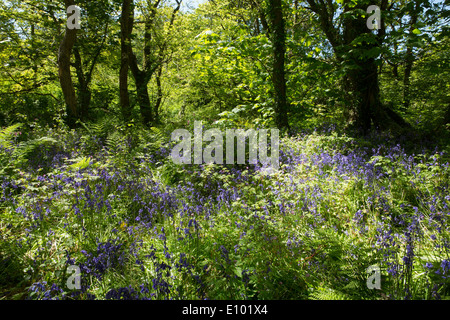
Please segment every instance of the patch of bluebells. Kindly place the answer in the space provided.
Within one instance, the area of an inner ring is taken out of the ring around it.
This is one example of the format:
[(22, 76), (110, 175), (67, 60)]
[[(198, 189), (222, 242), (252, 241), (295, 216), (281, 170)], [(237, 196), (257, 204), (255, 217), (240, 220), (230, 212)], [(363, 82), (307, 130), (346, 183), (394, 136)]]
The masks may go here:
[(450, 259), (443, 259), (440, 264), (434, 264), (427, 261), (423, 266), (425, 270), (426, 270), (430, 277), (437, 279), (432, 283), (431, 294), (432, 298), (438, 300), (442, 298), (439, 292), (443, 289), (448, 289), (448, 285), (450, 277)]
[(106, 301), (107, 300), (149, 300), (149, 299), (145, 297), (141, 298), (141, 297), (137, 291), (130, 285), (131, 286), (118, 288), (116, 289), (112, 289), (107, 292), (105, 296)]
[[(105, 242), (101, 242), (97, 244), (96, 252), (90, 253), (85, 250), (80, 250), (86, 259), (85, 262), (79, 264), (80, 270), (82, 275), (91, 275), (95, 277), (99, 280), (102, 280), (102, 276), (109, 270), (123, 268), (127, 260), (128, 256), (127, 257), (128, 252), (125, 246), (121, 243), (119, 239), (113, 239)], [(75, 260), (68, 258), (65, 264), (76, 264)]]
[[(303, 181), (291, 181), (290, 185), (281, 185), (276, 179), (272, 185), (266, 183), (272, 177), (265, 177), (265, 181), (257, 184), (243, 173), (245, 166), (235, 166), (227, 171), (217, 170), (231, 179), (231, 185), (225, 186), (222, 181), (208, 178), (202, 180), (202, 186), (192, 182), (200, 177), (203, 167), (198, 169), (187, 168), (190, 179), (170, 188), (148, 178), (140, 178), (136, 167), (130, 166), (132, 170), (125, 172), (119, 168), (102, 169), (94, 172), (90, 167), (81, 172), (98, 178), (94, 185), (79, 172), (71, 176), (65, 173), (37, 177), (37, 181), (50, 186), (53, 193), (50, 200), (57, 199), (71, 190), (77, 190), (72, 208), (77, 216), (83, 217), (87, 210), (97, 211), (106, 209), (107, 213), (113, 213), (107, 196), (121, 197), (131, 205), (130, 222), (150, 230), (163, 220), (177, 215), (182, 218), (178, 228), (180, 239), (192, 239), (200, 229), (199, 221), (213, 217), (217, 211), (228, 208), (240, 198), (239, 204), (241, 211), (265, 221), (276, 215), (299, 212), (313, 216), (307, 227), (314, 229), (324, 225), (327, 221), (323, 213), (323, 201), (334, 192), (318, 185), (302, 185)], [(393, 214), (389, 201), (390, 191), (377, 184), (379, 179), (392, 177), (399, 166), (408, 174), (415, 175), (419, 173), (418, 162), (413, 156), (407, 154), (400, 144), (391, 142), (387, 137), (372, 136), (374, 148), (362, 147), (354, 140), (345, 143), (338, 151), (318, 146), (313, 153), (305, 154), (300, 151), (284, 148), (280, 152), (281, 164), (287, 164), (286, 172), (291, 172), (300, 164), (315, 170), (316, 178), (327, 179), (334, 175), (343, 180), (355, 177), (364, 181), (364, 187), (370, 191), (366, 201), (371, 209), (376, 209), (382, 214), (382, 222), (376, 233), (376, 249), (382, 254), (389, 276), (398, 277), (402, 272), (401, 265), (396, 256), (404, 247), (403, 266), (409, 267), (413, 266), (415, 243), (420, 237), (417, 226), (417, 219), (422, 213), (417, 210), (411, 216), (406, 214)], [(148, 285), (142, 285), (140, 291), (130, 286), (111, 289), (106, 295), (106, 299), (140, 299), (144, 297), (176, 297), (176, 292), (170, 283), (174, 269), (191, 275), (198, 286), (199, 297), (204, 296), (202, 278), (194, 272), (195, 266), (190, 265), (185, 254), (173, 255), (166, 246), (166, 233), (158, 230), (156, 238), (164, 242), (164, 261), (157, 260), (154, 252), (147, 257), (152, 259), (157, 274)], [(86, 261), (80, 265), (83, 274), (91, 274), (100, 281), (107, 270), (120, 270), (125, 264), (131, 249), (138, 265), (143, 269), (143, 263), (137, 255), (137, 246), (128, 249), (116, 239), (97, 244), (96, 252), (81, 251)], [(427, 218), (431, 226), (440, 234), (446, 231), (446, 217), (449, 213), (448, 206), (448, 184), (442, 183), (431, 198), (421, 193), (420, 197), (421, 205), (429, 209), (430, 213)], [(249, 199), (242, 199), (246, 195), (235, 186), (244, 183), (255, 185), (267, 196), (267, 202), (259, 209), (248, 209)], [(48, 214), (46, 206), (37, 202), (31, 205), (17, 207), (17, 213), (34, 221), (42, 221)], [(56, 153), (52, 150), (43, 157), (52, 162), (31, 162), (35, 168), (49, 166), (60, 168), (65, 157), (74, 157), (68, 152)], [(141, 159), (141, 167), (150, 174), (149, 164), (165, 160), (169, 153), (169, 148), (163, 148)], [(61, 293), (58, 288), (38, 283), (32, 288), (43, 298), (56, 297)], [(326, 272), (325, 257), (318, 255), (308, 261), (309, 271)], [(14, 201), (15, 182), (3, 180), (2, 199)], [(304, 245), (301, 239), (288, 235), (286, 245), (292, 253)], [(361, 210), (357, 210), (353, 218), (362, 233), (367, 222)], [(445, 259), (436, 273), (448, 278), (449, 264)], [(228, 248), (222, 245), (219, 249), (221, 259), (231, 264)], [(102, 150), (104, 141), (94, 136), (90, 143)], [(387, 160), (388, 166), (379, 166), (378, 160), (368, 162), (375, 155)], [(246, 269), (242, 273), (242, 281), (248, 286), (248, 275)], [(289, 193), (296, 194), (296, 203), (290, 202)], [(247, 166), (247, 170), (252, 173), (257, 170), (258, 166)], [(245, 229), (241, 220), (235, 227)], [(324, 131), (330, 133), (335, 128), (329, 127)], [(267, 241), (274, 240), (264, 234)], [(32, 198), (36, 198), (35, 194), (28, 192)], [(78, 141), (78, 147), (85, 147)], [(72, 265), (76, 262), (68, 259)], [(441, 165), (437, 163), (427, 165)]]
[(219, 248), (221, 257), (225, 260), (228, 265), (229, 263), (230, 265), (231, 261), (229, 257), (229, 252), (224, 245), (221, 245)]
[(450, 259), (444, 259), (441, 263), (439, 268), (436, 271), (435, 269), (435, 274), (439, 275), (442, 279), (450, 279)]
[(46, 281), (42, 281), (34, 283), (29, 287), (28, 291), (28, 295), (27, 299), (42, 300), (65, 300), (67, 297), (63, 290), (56, 284), (54, 283), (49, 287)]

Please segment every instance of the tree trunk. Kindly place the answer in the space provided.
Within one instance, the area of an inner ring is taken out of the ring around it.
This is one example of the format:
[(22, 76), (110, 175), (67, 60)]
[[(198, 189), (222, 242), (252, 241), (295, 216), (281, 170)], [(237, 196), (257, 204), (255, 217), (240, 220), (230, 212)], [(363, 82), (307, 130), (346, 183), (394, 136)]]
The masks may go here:
[[(353, 93), (354, 107), (356, 110), (356, 125), (363, 133), (367, 133), (372, 124), (372, 120), (376, 110), (380, 108), (379, 90), (378, 83), (378, 75), (376, 66), (374, 60), (365, 58), (361, 55), (360, 50), (368, 50), (374, 45), (369, 45), (362, 43), (350, 53), (344, 56), (341, 52), (340, 58), (344, 60), (349, 67), (347, 74), (350, 80), (351, 86), (351, 90)], [(346, 46), (350, 44), (361, 35), (369, 32), (365, 20), (349, 17), (344, 19), (343, 41)], [(347, 6), (346, 11), (351, 10)]]
[(162, 75), (162, 66), (160, 66), (157, 71), (156, 77), (157, 91), (157, 97), (156, 102), (154, 107), (155, 115), (155, 120), (158, 124), (159, 122), (159, 110), (161, 106), (163, 94), (162, 91), (161, 77)]
[[(33, 83), (34, 87), (37, 87), (38, 85), (38, 72), (37, 57), (37, 53), (34, 52), (37, 52), (33, 50), (33, 53), (31, 54), (31, 58), (33, 61), (33, 68), (32, 66), (33, 72)], [(33, 47), (35, 44), (35, 25), (33, 24), (31, 24), (31, 41)]]
[[(76, 40), (77, 29), (70, 29), (66, 27), (65, 34), (60, 44), (58, 56), (58, 74), (60, 83), (66, 106), (67, 118), (66, 120), (68, 127), (73, 128), (79, 115), (78, 114), (77, 102), (75, 90), (72, 80), (70, 67), (71, 65), (70, 61), (72, 49)], [(73, 0), (65, 0), (66, 9), (70, 6), (75, 4)]]
[(376, 127), (382, 127), (385, 123), (386, 118), (382, 110), (382, 106), (380, 100), (380, 92), (379, 87), (377, 67), (374, 60), (372, 59), (360, 61), (359, 68), (351, 73), (350, 77), (357, 109), (357, 117), (356, 122), (358, 127), (366, 134), (373, 124)]
[(150, 125), (153, 121), (153, 114), (149, 96), (148, 91), (148, 86), (149, 80), (145, 77), (145, 73), (141, 72), (134, 76), (137, 93), (137, 100), (139, 105), (142, 118), (144, 125)]
[[(380, 97), (380, 92), (378, 75), (376, 62), (374, 58), (367, 57), (360, 51), (367, 52), (381, 45), (381, 39), (377, 37), (377, 42), (373, 43), (368, 43), (363, 41), (357, 45), (353, 45), (353, 49), (350, 53), (346, 52), (345, 55), (341, 55), (341, 59), (347, 62), (350, 69), (347, 73), (349, 77), (353, 93), (356, 112), (356, 125), (364, 134), (368, 133), (372, 126), (378, 129), (386, 129), (392, 126), (405, 126), (407, 124), (398, 114), (382, 105)], [(370, 32), (366, 25), (366, 20), (349, 17), (344, 20), (343, 43), (348, 46), (356, 39), (362, 35)], [(383, 28), (380, 32), (384, 32)]]
[(129, 122), (131, 119), (131, 109), (129, 97), (128, 86), (128, 75), (130, 56), (129, 56), (131, 45), (132, 19), (133, 10), (132, 8), (133, 4), (133, 0), (123, 0), (122, 6), (121, 21), (120, 19), (121, 27), (121, 63), (119, 76), (119, 80), (120, 102), (122, 115), (125, 122)]
[(412, 57), (412, 48), (408, 48), (406, 53), (407, 57), (406, 59), (405, 62), (405, 67), (403, 83), (404, 88), (403, 89), (403, 110), (405, 111), (409, 108), (410, 104), (410, 79), (412, 68), (413, 63), (413, 59), (409, 58), (408, 57)]
[(450, 102), (447, 106), (447, 109), (444, 115), (444, 125), (449, 124), (450, 124)]
[(79, 118), (84, 121), (87, 118), (91, 99), (91, 92), (89, 88), (89, 83), (84, 74), (82, 62), (81, 57), (79, 50), (75, 46), (74, 50), (75, 62), (74, 64), (76, 71), (78, 82), (78, 98)]
[[(405, 67), (403, 83), (404, 84), (403, 99), (403, 105), (404, 111), (408, 109), (410, 105), (410, 78), (414, 62), (413, 49), (413, 45), (407, 42), (407, 46), (405, 60)], [(419, 1), (416, 1), (414, 7), (410, 13), (410, 18), (409, 35), (410, 37), (414, 36), (413, 31), (417, 22), (418, 16), (418, 11), (420, 7)]]
[[(397, 80), (399, 79), (398, 64), (397, 62), (392, 65), (393, 69), (393, 71), (392, 71), (395, 78)], [(397, 56), (398, 54), (398, 47), (397, 40), (394, 40), (394, 55)], [(392, 25), (392, 28), (395, 32), (395, 29)]]
[[(83, 61), (80, 53), (79, 46), (75, 46), (73, 49), (75, 60), (73, 66), (75, 67), (78, 81), (78, 100), (79, 118), (83, 121), (87, 119), (92, 96), (90, 88), (90, 84), (92, 79), (92, 75), (96, 65), (105, 43), (108, 29), (108, 25), (106, 23), (105, 30), (103, 41), (99, 45), (97, 50), (94, 56), (91, 56), (87, 59), (86, 66), (83, 65)], [(84, 68), (85, 66), (88, 72), (85, 72)]]
[[(161, 1), (157, 0), (153, 4), (151, 8), (151, 13), (145, 22), (144, 41), (144, 55), (143, 68), (139, 69), (137, 58), (133, 51), (132, 45), (128, 48), (129, 52), (129, 63), (135, 82), (137, 93), (137, 98), (142, 118), (144, 125), (149, 126), (155, 121), (154, 116), (148, 92), (148, 84), (157, 68), (161, 67), (164, 62), (164, 56), (167, 46), (167, 42), (162, 43), (159, 50), (158, 56), (155, 60), (151, 55), (151, 30), (153, 26), (158, 7)], [(177, 5), (172, 12), (169, 24), (168, 36), (171, 31), (174, 21), (176, 15), (180, 9), (182, 0), (176, 0)], [(131, 30), (133, 27), (133, 21), (131, 21), (130, 26)]]
[[(151, 52), (151, 40), (152, 36), (151, 31), (157, 11), (158, 5), (162, 1), (158, 0), (153, 3), (150, 9), (151, 13), (145, 22), (144, 39), (144, 49), (143, 51), (144, 55), (143, 66), (142, 70), (139, 68), (137, 58), (133, 51), (131, 44), (128, 48), (129, 60), (129, 65), (135, 82), (137, 95), (137, 101), (139, 106), (143, 124), (147, 126), (153, 122), (153, 114), (148, 91), (148, 84), (152, 76), (155, 69), (155, 62), (152, 57)], [(133, 30), (133, 19), (130, 23), (130, 29)]]
[[(344, 0), (344, 7), (343, 30), (336, 27), (333, 23), (336, 13), (335, 8), (324, 1), (314, 0), (306, 0), (310, 7), (308, 8), (318, 15), (320, 25), (327, 38), (332, 46), (339, 63), (345, 65), (347, 69), (345, 82), (349, 84), (349, 87), (346, 86), (346, 91), (352, 93), (353, 97), (353, 108), (350, 110), (356, 112), (356, 124), (363, 133), (367, 133), (371, 129), (372, 125), (378, 128), (383, 129), (392, 126), (410, 126), (399, 115), (392, 110), (385, 107), (381, 103), (377, 69), (375, 59), (370, 57), (366, 57), (364, 53), (370, 52), (372, 48), (380, 47), (383, 41), (385, 33), (385, 26), (383, 18), (380, 29), (375, 37), (375, 42), (358, 41), (354, 43), (355, 39), (371, 32), (367, 27), (365, 19), (353, 17), (356, 8), (366, 12), (367, 4), (359, 3), (355, 6), (350, 3), (354, 2), (350, 0)], [(382, 0), (380, 8), (382, 12), (387, 11), (389, 2), (386, 0)]]
[(271, 20), (273, 53), (273, 61), (272, 78), (275, 94), (275, 122), (278, 128), (280, 129), (284, 128), (289, 129), (287, 113), (286, 83), (285, 74), (285, 55), (286, 51), (285, 38), (286, 37), (285, 30), (285, 26), (282, 8), (282, 0), (269, 0), (269, 15)]

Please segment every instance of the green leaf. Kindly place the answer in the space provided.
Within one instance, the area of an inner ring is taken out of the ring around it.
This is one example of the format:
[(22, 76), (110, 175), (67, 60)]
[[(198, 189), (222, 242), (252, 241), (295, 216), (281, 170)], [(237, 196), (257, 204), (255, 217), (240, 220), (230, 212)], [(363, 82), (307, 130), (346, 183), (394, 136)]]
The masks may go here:
[(68, 161), (77, 162), (69, 166), (70, 168), (75, 169), (79, 169), (77, 170), (83, 169), (87, 167), (91, 164), (92, 160), (93, 159), (84, 157), (82, 158), (78, 158), (70, 160)]

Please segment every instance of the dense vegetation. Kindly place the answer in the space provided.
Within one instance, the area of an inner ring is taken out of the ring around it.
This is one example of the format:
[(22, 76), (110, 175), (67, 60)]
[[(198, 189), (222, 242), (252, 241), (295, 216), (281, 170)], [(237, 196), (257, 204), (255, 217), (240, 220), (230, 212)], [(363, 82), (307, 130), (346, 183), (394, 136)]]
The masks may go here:
[[(0, 2), (0, 299), (436, 299), (450, 298), (450, 143), (450, 54), (448, 1), (373, 1), (211, 0), (187, 10), (182, 1), (120, 1), (25, 0)], [(175, 164), (169, 155), (174, 145), (170, 134), (178, 128), (194, 132), (194, 121), (200, 121), (207, 128), (280, 129), (280, 170), (269, 174), (258, 164)], [(67, 29), (65, 7), (75, 4), (81, 8), (81, 29)], [(367, 27), (367, 6), (375, 4), (381, 8), (381, 26), (373, 31)], [(377, 265), (381, 271), (381, 289), (367, 287), (368, 267)], [(79, 266), (82, 286), (74, 289), (67, 286), (70, 266)]]

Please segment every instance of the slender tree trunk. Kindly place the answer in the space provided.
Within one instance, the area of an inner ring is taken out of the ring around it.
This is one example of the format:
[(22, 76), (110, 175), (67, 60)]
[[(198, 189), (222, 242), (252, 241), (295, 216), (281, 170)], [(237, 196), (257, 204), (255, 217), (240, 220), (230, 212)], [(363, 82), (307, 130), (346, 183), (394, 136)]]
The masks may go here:
[(444, 115), (444, 125), (446, 124), (450, 124), (450, 102), (447, 106), (447, 109)]
[(272, 80), (275, 93), (275, 120), (276, 124), (279, 129), (285, 128), (289, 128), (287, 113), (286, 83), (285, 74), (285, 55), (286, 51), (285, 38), (286, 37), (285, 30), (285, 26), (282, 8), (282, 0), (269, 0), (269, 13), (271, 21), (272, 33), (273, 59)]
[[(143, 124), (148, 126), (154, 121), (153, 116), (152, 108), (148, 92), (148, 84), (155, 70), (155, 61), (153, 61), (151, 53), (151, 41), (152, 35), (151, 30), (157, 11), (158, 6), (161, 1), (156, 0), (150, 8), (150, 15), (145, 22), (144, 39), (144, 51), (143, 49), (144, 57), (143, 66), (142, 70), (139, 68), (137, 58), (133, 51), (131, 44), (128, 48), (129, 60), (129, 65), (135, 82), (137, 95), (137, 101), (139, 106)], [(129, 28), (133, 29), (133, 20)]]
[(297, 25), (299, 17), (298, 10), (298, 0), (294, 0), (294, 9), (295, 11), (294, 15), (294, 19), (293, 24), (296, 25)]
[[(398, 64), (396, 61), (392, 66), (393, 68), (393, 74), (396, 80), (398, 80), (399, 79)], [(394, 40), (394, 55), (397, 56), (398, 54), (398, 45), (396, 40)], [(392, 27), (394, 31), (396, 30), (394, 29), (396, 28)]]
[[(38, 67), (36, 59), (37, 58), (37, 54), (33, 53), (31, 56), (31, 57), (33, 61), (33, 83), (34, 87), (37, 87), (38, 85)], [(35, 28), (34, 24), (31, 24), (31, 42), (34, 47), (35, 39)], [(34, 49), (33, 52), (35, 52)]]
[(154, 121), (152, 109), (150, 100), (148, 92), (148, 87), (149, 79), (147, 79), (144, 72), (139, 72), (139, 74), (134, 76), (137, 93), (137, 98), (143, 122), (146, 125), (150, 125)]
[(159, 112), (162, 102), (162, 97), (163, 97), (161, 80), (162, 72), (162, 66), (160, 66), (157, 71), (156, 77), (157, 91), (157, 97), (156, 102), (154, 107), (155, 115), (155, 121), (158, 123), (160, 119), (159, 118)]
[[(75, 60), (73, 66), (75, 67), (78, 81), (78, 100), (79, 118), (83, 121), (87, 119), (92, 96), (90, 88), (90, 84), (92, 79), (92, 75), (96, 65), (105, 43), (108, 29), (108, 25), (106, 23), (104, 36), (102, 41), (99, 45), (97, 50), (94, 56), (87, 59), (86, 66), (83, 65), (83, 61), (78, 46), (75, 46), (73, 49)], [(85, 66), (87, 70), (86, 73), (84, 69)]]
[(85, 121), (88, 115), (89, 107), (91, 99), (91, 92), (89, 88), (89, 83), (84, 74), (82, 60), (78, 48), (75, 47), (74, 50), (75, 62), (74, 64), (76, 71), (78, 82), (78, 98), (79, 118)]
[[(403, 83), (404, 84), (403, 99), (403, 105), (404, 111), (408, 109), (410, 105), (410, 78), (414, 62), (413, 49), (413, 45), (407, 43), (407, 46), (405, 60), (405, 67)], [(414, 36), (413, 31), (417, 22), (418, 16), (418, 11), (420, 6), (419, 1), (416, 1), (413, 9), (410, 13), (411, 20), (410, 21), (409, 32), (410, 36)]]
[(406, 53), (407, 57), (406, 59), (405, 62), (405, 67), (403, 83), (403, 109), (405, 112), (408, 108), (409, 110), (410, 102), (410, 79), (413, 63), (413, 59), (409, 58), (408, 57), (412, 57), (412, 48), (408, 48)]
[[(58, 75), (66, 106), (67, 117), (66, 121), (69, 127), (73, 128), (78, 117), (77, 100), (74, 86), (72, 80), (70, 67), (71, 65), (71, 52), (76, 40), (77, 29), (69, 29), (66, 25), (65, 34), (60, 44), (58, 56)], [(74, 5), (74, 0), (65, 0), (66, 10), (70, 5)]]
[(128, 86), (128, 71), (129, 69), (131, 41), (133, 5), (133, 0), (123, 0), (122, 7), (121, 20), (121, 64), (119, 76), (119, 80), (120, 102), (122, 115), (125, 122), (129, 122), (131, 119), (131, 109), (129, 97)]
[[(154, 114), (148, 92), (148, 85), (154, 73), (164, 62), (164, 56), (168, 42), (164, 42), (160, 47), (158, 55), (155, 60), (151, 55), (151, 29), (153, 26), (158, 6), (162, 1), (158, 0), (153, 3), (150, 16), (145, 23), (144, 40), (144, 60), (142, 69), (139, 68), (137, 58), (133, 51), (132, 46), (128, 47), (129, 63), (135, 82), (137, 93), (137, 98), (142, 118), (144, 125), (151, 125), (154, 121)], [(171, 30), (176, 15), (180, 9), (182, 0), (176, 0), (177, 5), (172, 12), (171, 19), (170, 17), (168, 36)], [(133, 27), (133, 21), (131, 21), (130, 26), (131, 30)]]

